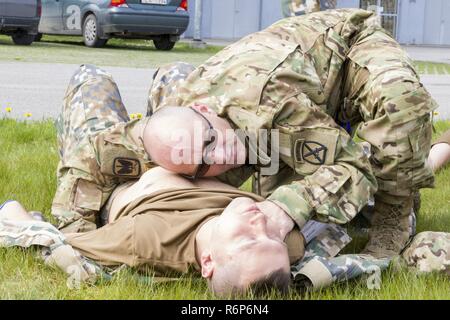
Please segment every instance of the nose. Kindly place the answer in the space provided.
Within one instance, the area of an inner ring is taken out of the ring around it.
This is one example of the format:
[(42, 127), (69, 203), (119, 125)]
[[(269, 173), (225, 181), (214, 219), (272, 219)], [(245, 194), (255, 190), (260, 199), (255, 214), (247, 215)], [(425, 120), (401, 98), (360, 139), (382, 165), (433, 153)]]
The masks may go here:
[(259, 235), (265, 235), (266, 233), (266, 224), (267, 222), (266, 217), (263, 213), (259, 212), (257, 212), (250, 218), (249, 223), (253, 228), (255, 232)]

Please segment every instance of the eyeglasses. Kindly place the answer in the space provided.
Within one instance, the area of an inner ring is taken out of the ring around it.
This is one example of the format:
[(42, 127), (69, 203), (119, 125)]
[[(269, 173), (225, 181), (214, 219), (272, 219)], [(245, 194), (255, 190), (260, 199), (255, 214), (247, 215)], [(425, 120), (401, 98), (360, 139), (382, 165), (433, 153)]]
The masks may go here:
[(195, 171), (193, 175), (182, 174), (182, 176), (186, 178), (191, 180), (195, 180), (200, 177), (203, 177), (210, 168), (210, 164), (205, 163), (204, 160), (209, 152), (213, 151), (214, 145), (215, 139), (216, 141), (217, 131), (213, 127), (210, 121), (200, 112), (193, 108), (189, 108), (192, 110), (203, 118), (207, 122), (208, 126), (206, 139), (204, 140), (202, 150), (202, 155), (201, 162)]

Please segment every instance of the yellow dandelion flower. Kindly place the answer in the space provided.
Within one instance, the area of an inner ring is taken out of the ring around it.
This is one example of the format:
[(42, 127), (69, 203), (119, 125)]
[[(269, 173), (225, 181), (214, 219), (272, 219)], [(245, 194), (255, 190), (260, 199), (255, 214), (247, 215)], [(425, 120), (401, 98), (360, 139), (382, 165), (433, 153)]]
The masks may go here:
[(439, 116), (439, 112), (438, 111), (434, 111), (433, 114), (435, 116)]
[(32, 114), (28, 112), (24, 114), (24, 117), (28, 118), (32, 116)]
[(142, 113), (137, 113), (136, 116), (138, 119), (142, 119), (143, 116)]
[(10, 107), (6, 107), (5, 110), (7, 113), (11, 113), (12, 112), (12, 108)]
[(136, 118), (136, 114), (132, 113), (131, 115), (130, 113), (130, 119), (135, 119)]

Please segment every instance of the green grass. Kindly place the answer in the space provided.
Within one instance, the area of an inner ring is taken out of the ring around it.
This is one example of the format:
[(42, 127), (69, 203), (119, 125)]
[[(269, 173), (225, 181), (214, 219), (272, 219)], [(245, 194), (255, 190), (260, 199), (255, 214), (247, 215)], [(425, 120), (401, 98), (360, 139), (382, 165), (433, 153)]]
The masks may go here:
[[(218, 46), (209, 46), (205, 49), (196, 49), (190, 48), (187, 42), (178, 42), (172, 51), (165, 52), (156, 50), (151, 40), (110, 39), (104, 48), (88, 48), (84, 46), (81, 36), (64, 36), (44, 35), (41, 42), (36, 42), (29, 46), (15, 46), (10, 37), (5, 35), (0, 35), (0, 61), (12, 61), (50, 63), (66, 63), (79, 64), (88, 63), (103, 66), (114, 66), (144, 68), (155, 68), (165, 63), (176, 61), (183, 61), (197, 65), (201, 64), (224, 47)], [(420, 74), (450, 74), (450, 64), (421, 61), (415, 61), (414, 64)]]
[(419, 74), (430, 74), (449, 75), (450, 73), (450, 64), (443, 63), (439, 63), (423, 61), (415, 61), (414, 64)]
[(54, 36), (44, 35), (40, 42), (35, 42), (30, 46), (20, 46), (14, 45), (10, 37), (4, 35), (0, 35), (0, 61), (13, 61), (47, 63), (65, 63), (80, 64), (87, 63), (102, 66), (113, 66), (143, 68), (156, 68), (163, 64), (175, 61), (183, 61), (198, 65), (223, 48), (218, 46), (209, 46), (205, 49), (196, 49), (190, 48), (188, 43), (178, 42), (173, 50), (169, 51), (159, 51), (154, 48), (152, 41), (148, 40), (135, 40), (113, 39), (109, 40), (106, 46), (102, 48), (91, 48), (85, 47), (82, 41), (82, 37), (70, 36)]
[[(145, 282), (130, 271), (117, 275), (110, 283), (101, 283), (95, 286), (85, 286), (78, 290), (70, 290), (66, 285), (66, 276), (62, 271), (48, 267), (34, 257), (36, 252), (12, 248), (0, 250), (0, 299), (213, 299), (202, 280), (188, 277), (179, 282), (162, 284)], [(55, 172), (58, 159), (55, 140), (55, 130), (51, 121), (39, 122), (19, 122), (8, 119), (0, 119), (0, 203), (11, 198), (21, 201), (29, 210), (41, 210), (48, 218), (56, 181)], [(294, 293), (288, 298), (296, 299), (450, 299), (450, 279), (444, 275), (436, 274), (419, 276), (406, 270), (398, 271), (391, 269), (383, 273), (381, 290), (368, 290), (364, 280), (357, 280), (332, 286), (323, 290), (302, 295)], [(437, 174), (436, 189), (422, 191), (422, 209), (418, 229), (423, 230), (450, 231), (449, 195), (450, 191), (450, 167)], [(436, 122), (437, 134), (450, 127), (450, 122)], [(276, 299), (281, 298), (273, 293), (267, 298)], [(350, 249), (356, 245), (351, 244)]]

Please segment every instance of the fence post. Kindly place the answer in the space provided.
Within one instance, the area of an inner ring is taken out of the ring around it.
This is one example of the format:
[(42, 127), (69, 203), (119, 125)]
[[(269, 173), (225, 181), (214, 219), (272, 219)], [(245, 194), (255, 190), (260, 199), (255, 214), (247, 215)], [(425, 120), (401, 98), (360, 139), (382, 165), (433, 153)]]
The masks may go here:
[(195, 1), (194, 14), (194, 31), (193, 40), (190, 44), (190, 47), (195, 48), (202, 48), (202, 49), (206, 47), (206, 43), (202, 40), (201, 34), (202, 20), (202, 0), (197, 0)]

